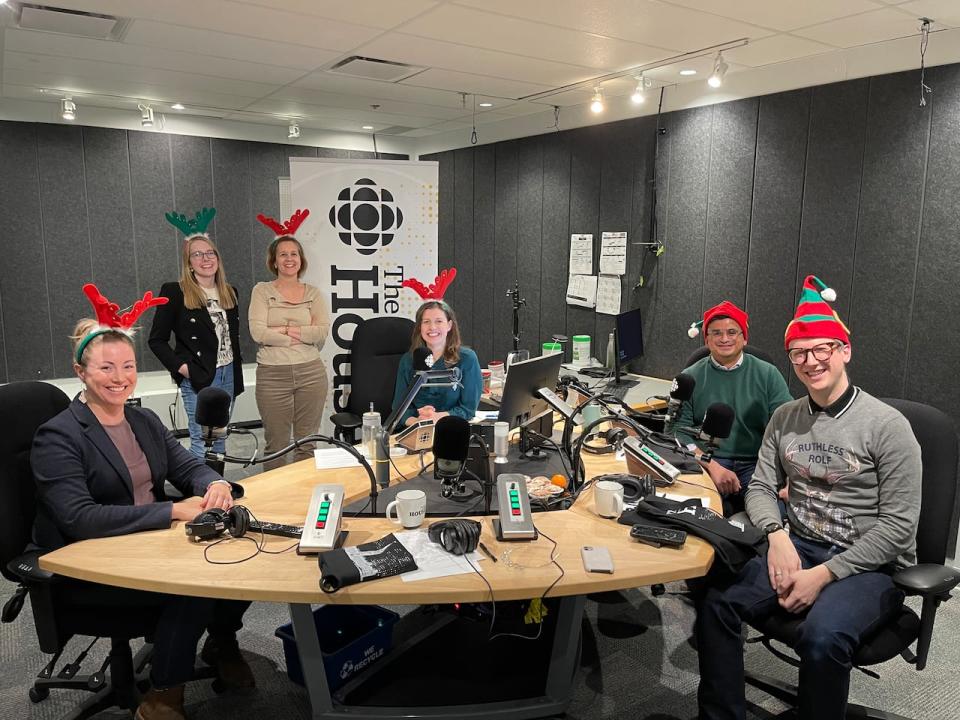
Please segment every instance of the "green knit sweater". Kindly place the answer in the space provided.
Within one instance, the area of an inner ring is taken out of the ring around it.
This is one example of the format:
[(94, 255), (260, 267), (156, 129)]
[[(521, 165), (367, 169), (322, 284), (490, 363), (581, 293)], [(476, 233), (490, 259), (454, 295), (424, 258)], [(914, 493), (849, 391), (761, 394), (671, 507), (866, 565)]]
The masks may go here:
[(715, 366), (708, 355), (683, 371), (695, 379), (696, 385), (691, 401), (685, 403), (678, 419), (673, 428), (677, 437), (684, 443), (690, 442), (690, 434), (676, 433), (676, 428), (698, 425), (702, 422), (707, 408), (713, 403), (723, 402), (735, 409), (735, 419), (730, 436), (714, 454), (715, 457), (739, 460), (756, 460), (762, 441), (765, 428), (773, 413), (780, 405), (793, 399), (782, 375), (776, 367), (750, 354), (744, 354), (742, 365), (733, 370), (721, 370)]

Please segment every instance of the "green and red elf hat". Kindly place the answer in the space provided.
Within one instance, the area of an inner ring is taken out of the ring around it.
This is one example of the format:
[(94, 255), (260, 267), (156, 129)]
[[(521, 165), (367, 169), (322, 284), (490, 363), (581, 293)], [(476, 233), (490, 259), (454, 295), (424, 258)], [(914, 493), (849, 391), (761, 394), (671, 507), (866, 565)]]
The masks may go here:
[(201, 208), (192, 219), (188, 219), (185, 215), (173, 212), (169, 212), (165, 214), (166, 221), (183, 233), (185, 242), (195, 237), (203, 237), (209, 240), (207, 229), (216, 214), (216, 208)]
[(825, 338), (834, 339), (846, 344), (850, 343), (849, 330), (833, 309), (828, 303), (836, 300), (836, 292), (816, 276), (808, 275), (805, 279), (796, 311), (793, 319), (786, 328), (784, 344), (787, 349), (793, 340), (809, 338)]
[(725, 300), (720, 303), (710, 308), (704, 312), (702, 320), (692, 323), (686, 334), (691, 338), (696, 338), (700, 333), (701, 327), (706, 329), (713, 320), (722, 317), (728, 317), (734, 321), (740, 328), (743, 334), (745, 343), (748, 339), (748, 335), (749, 329), (747, 312), (737, 306), (729, 301)]

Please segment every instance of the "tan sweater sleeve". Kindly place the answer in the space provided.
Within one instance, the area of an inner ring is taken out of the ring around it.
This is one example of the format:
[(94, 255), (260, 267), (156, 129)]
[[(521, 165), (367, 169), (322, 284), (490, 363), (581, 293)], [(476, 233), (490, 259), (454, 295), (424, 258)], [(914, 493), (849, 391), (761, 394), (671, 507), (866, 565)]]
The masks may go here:
[(311, 325), (300, 327), (301, 341), (306, 344), (315, 345), (318, 349), (322, 348), (329, 333), (330, 325), (329, 314), (323, 294), (318, 288), (308, 285), (309, 296), (312, 301), (311, 310)]
[(250, 334), (254, 341), (260, 345), (275, 346), (290, 346), (292, 341), (290, 337), (276, 330), (269, 328), (267, 324), (268, 314), (268, 283), (261, 282), (256, 285), (251, 295), (248, 314)]

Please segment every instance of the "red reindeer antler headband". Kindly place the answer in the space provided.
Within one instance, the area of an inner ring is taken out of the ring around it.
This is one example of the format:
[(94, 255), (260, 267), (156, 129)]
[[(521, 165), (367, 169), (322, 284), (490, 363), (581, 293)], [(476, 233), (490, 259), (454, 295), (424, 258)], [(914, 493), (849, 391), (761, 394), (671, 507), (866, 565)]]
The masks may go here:
[(416, 292), (425, 300), (442, 300), (446, 291), (456, 277), (457, 271), (455, 267), (447, 269), (442, 269), (434, 282), (428, 287), (415, 278), (410, 278), (403, 281), (401, 286), (410, 288)]
[(277, 237), (286, 236), (294, 236), (298, 229), (310, 214), (309, 209), (298, 209), (294, 213), (286, 222), (281, 223), (270, 217), (260, 213), (256, 216), (258, 221), (273, 231)]
[(134, 303), (130, 309), (122, 314), (118, 314), (119, 305), (108, 300), (93, 283), (86, 283), (82, 289), (94, 308), (99, 326), (89, 333), (78, 346), (76, 353), (76, 360), (79, 365), (83, 353), (90, 342), (97, 336), (114, 330), (127, 333), (139, 317), (147, 310), (152, 307), (168, 303), (168, 298), (162, 296), (154, 297), (152, 291), (147, 291), (142, 298)]

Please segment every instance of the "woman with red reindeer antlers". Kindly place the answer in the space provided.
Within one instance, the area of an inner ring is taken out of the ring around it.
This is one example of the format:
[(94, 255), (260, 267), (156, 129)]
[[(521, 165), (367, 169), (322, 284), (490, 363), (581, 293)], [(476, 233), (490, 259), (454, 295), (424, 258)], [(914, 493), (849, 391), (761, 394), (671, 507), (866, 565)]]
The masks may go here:
[[(202, 459), (205, 452), (201, 429), (195, 420), (197, 395), (204, 387), (213, 386), (225, 390), (233, 399), (243, 392), (242, 358), (240, 354), (238, 296), (236, 289), (227, 283), (221, 257), (214, 243), (206, 233), (206, 228), (217, 212), (214, 208), (204, 208), (191, 220), (173, 213), (165, 215), (168, 221), (184, 233), (185, 239), (182, 248), (181, 275), (179, 281), (164, 283), (159, 294), (170, 301), (156, 312), (148, 340), (149, 348), (169, 372), (180, 389), (187, 417), (191, 441), (190, 451)], [(225, 437), (214, 441), (213, 452), (225, 453)], [(170, 346), (171, 333), (175, 341), (174, 348)], [(217, 469), (222, 473), (222, 462)]]
[[(303, 247), (294, 235), (309, 214), (309, 210), (298, 210), (284, 224), (261, 214), (256, 218), (277, 235), (268, 248), (266, 262), (268, 270), (277, 278), (273, 281), (258, 283), (253, 290), (249, 310), (250, 334), (258, 344), (256, 399), (263, 423), (267, 454), (282, 449), (293, 440), (317, 433), (321, 423), (328, 384), (327, 377), (320, 351), (329, 332), (330, 322), (326, 303), (320, 290), (299, 280), (308, 267)], [(309, 444), (297, 448), (292, 460), (297, 461), (312, 457), (313, 445)], [(282, 458), (263, 465), (268, 470), (282, 466), (286, 461)]]
[[(169, 527), (173, 521), (191, 520), (201, 511), (217, 508), (228, 511), (233, 505), (230, 485), (179, 444), (152, 411), (125, 404), (136, 388), (137, 373), (131, 327), (145, 310), (169, 302), (148, 292), (124, 314), (90, 283), (82, 289), (95, 307), (97, 319), (79, 320), (74, 332), (74, 368), (83, 385), (83, 390), (66, 409), (37, 430), (30, 459), (37, 487), (37, 510), (33, 534), (35, 546), (50, 551), (77, 541)], [(119, 608), (141, 612), (155, 623), (151, 680), (153, 687), (144, 697), (135, 715), (140, 720), (183, 718), (183, 684), (192, 677), (198, 640), (206, 627), (220, 638), (220, 627), (235, 628), (249, 603), (150, 593), (63, 578), (57, 588), (72, 606), (108, 614)], [(187, 498), (179, 503), (168, 502), (163, 489), (168, 480)], [(237, 651), (250, 687), (254, 681), (249, 669)], [(237, 644), (231, 629), (225, 633)]]
[(456, 276), (456, 268), (443, 269), (429, 288), (413, 277), (401, 283), (418, 293), (425, 301), (417, 311), (411, 342), (411, 350), (400, 359), (393, 404), (394, 409), (402, 402), (407, 389), (414, 380), (413, 351), (420, 347), (427, 347), (431, 354), (427, 362), (435, 369), (459, 367), (461, 371), (461, 383), (456, 387), (423, 387), (403, 417), (403, 421), (407, 426), (424, 420), (435, 421), (447, 415), (454, 415), (469, 420), (475, 416), (482, 391), (482, 376), (477, 356), (473, 350), (462, 345), (458, 323), (454, 311), (442, 298)]

